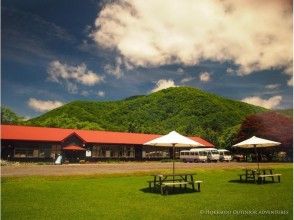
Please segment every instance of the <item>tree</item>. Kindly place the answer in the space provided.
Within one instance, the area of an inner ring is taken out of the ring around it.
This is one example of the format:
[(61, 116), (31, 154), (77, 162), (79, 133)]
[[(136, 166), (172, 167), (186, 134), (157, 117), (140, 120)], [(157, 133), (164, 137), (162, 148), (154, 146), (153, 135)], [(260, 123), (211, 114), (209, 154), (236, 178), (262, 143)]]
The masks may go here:
[(128, 127), (127, 131), (131, 133), (133, 133), (138, 132), (138, 128), (136, 124), (134, 122), (130, 122), (128, 123)]
[(218, 140), (219, 144), (220, 147), (223, 148), (228, 149), (235, 143), (239, 129), (240, 129), (240, 125), (237, 125), (226, 129), (219, 138)]
[(189, 122), (185, 128), (185, 132), (183, 133), (187, 136), (195, 134), (194, 133), (194, 127), (195, 127), (193, 123), (190, 122), (190, 124)]
[(263, 138), (271, 140), (280, 142), (282, 150), (287, 151), (288, 155), (292, 155), (293, 145), (293, 122), (291, 118), (285, 116), (275, 112), (264, 112), (266, 113), (261, 113), (249, 116), (245, 120), (242, 124), (239, 132), (237, 136), (237, 142), (242, 141), (254, 135)]
[(20, 124), (23, 120), (24, 122), (24, 118), (21, 116), (19, 116), (14, 112), (10, 109), (6, 107), (1, 107), (1, 124)]

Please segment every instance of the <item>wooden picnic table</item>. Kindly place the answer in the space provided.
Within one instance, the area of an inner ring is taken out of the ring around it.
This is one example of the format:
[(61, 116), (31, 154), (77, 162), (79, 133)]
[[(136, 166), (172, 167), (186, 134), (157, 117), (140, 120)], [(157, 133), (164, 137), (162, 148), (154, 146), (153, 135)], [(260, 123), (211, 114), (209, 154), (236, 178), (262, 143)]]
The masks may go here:
[(197, 174), (186, 173), (182, 173), (180, 174), (174, 174), (176, 175), (168, 174), (163, 174), (151, 175), (153, 176), (153, 180), (152, 181), (148, 181), (149, 183), (149, 190), (152, 190), (152, 184), (154, 188), (158, 188), (160, 189), (162, 194), (164, 193), (164, 190), (167, 194), (167, 187), (173, 187), (178, 186), (181, 188), (183, 185), (186, 190), (187, 186), (187, 185), (191, 185), (194, 192), (195, 190), (195, 183), (197, 183), (197, 191), (200, 191), (200, 183), (203, 181), (194, 181), (194, 175), (196, 175)]
[(242, 181), (242, 177), (245, 176), (245, 182), (251, 181), (255, 182), (258, 181), (258, 183), (263, 183), (265, 182), (265, 178), (268, 177), (272, 178), (272, 182), (274, 182), (274, 177), (278, 177), (278, 182), (280, 182), (280, 178), (281, 174), (274, 174), (273, 171), (275, 169), (269, 168), (263, 168), (261, 169), (244, 169), (242, 170), (246, 172), (244, 174), (240, 174), (240, 181)]

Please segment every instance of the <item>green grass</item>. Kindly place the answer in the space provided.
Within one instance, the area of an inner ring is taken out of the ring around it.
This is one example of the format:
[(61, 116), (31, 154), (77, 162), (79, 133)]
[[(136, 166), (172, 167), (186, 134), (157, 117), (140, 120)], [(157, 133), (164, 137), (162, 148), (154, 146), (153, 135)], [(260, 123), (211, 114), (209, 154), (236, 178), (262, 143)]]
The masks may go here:
[[(281, 183), (259, 185), (253, 184), (237, 183), (239, 170), (206, 169), (189, 170), (193, 172), (197, 172), (196, 179), (203, 180), (202, 192), (173, 194), (165, 196), (155, 193), (149, 193), (147, 189), (147, 181), (152, 178), (147, 175), (123, 175), (85, 176), (59, 177), (26, 177), (2, 178), (2, 208), (1, 215), (2, 219), (125, 219), (249, 219), (292, 219), (292, 189), (292, 167), (286, 165), (274, 170), (283, 175)], [(234, 212), (234, 210), (254, 210), (258, 211), (269, 210), (284, 210), (289, 213), (285, 215), (220, 215), (200, 214), (201, 209), (205, 211), (222, 210)]]

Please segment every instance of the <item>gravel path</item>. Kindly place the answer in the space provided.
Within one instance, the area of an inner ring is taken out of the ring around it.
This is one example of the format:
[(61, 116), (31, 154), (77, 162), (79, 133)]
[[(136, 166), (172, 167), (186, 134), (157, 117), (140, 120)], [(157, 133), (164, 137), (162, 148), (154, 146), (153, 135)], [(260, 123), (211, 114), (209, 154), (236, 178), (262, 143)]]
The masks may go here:
[[(163, 162), (123, 162), (119, 163), (107, 163), (85, 164), (50, 165), (24, 164), (1, 166), (1, 176), (54, 176), (77, 175), (92, 175), (107, 174), (122, 173), (149, 172), (153, 172), (172, 169), (172, 162), (161, 163)], [(236, 169), (253, 168), (257, 168), (255, 163), (222, 162), (216, 163), (184, 163), (176, 162), (176, 170), (191, 169)], [(260, 165), (263, 167), (269, 167), (276, 168), (286, 165), (283, 163), (265, 163)]]

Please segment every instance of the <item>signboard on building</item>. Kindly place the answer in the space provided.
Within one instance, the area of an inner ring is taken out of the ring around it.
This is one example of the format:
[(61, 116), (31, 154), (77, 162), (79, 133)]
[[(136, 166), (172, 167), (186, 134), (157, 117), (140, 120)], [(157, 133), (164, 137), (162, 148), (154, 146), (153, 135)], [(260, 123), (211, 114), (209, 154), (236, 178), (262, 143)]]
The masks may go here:
[(86, 150), (86, 157), (91, 157), (91, 151), (90, 150)]

